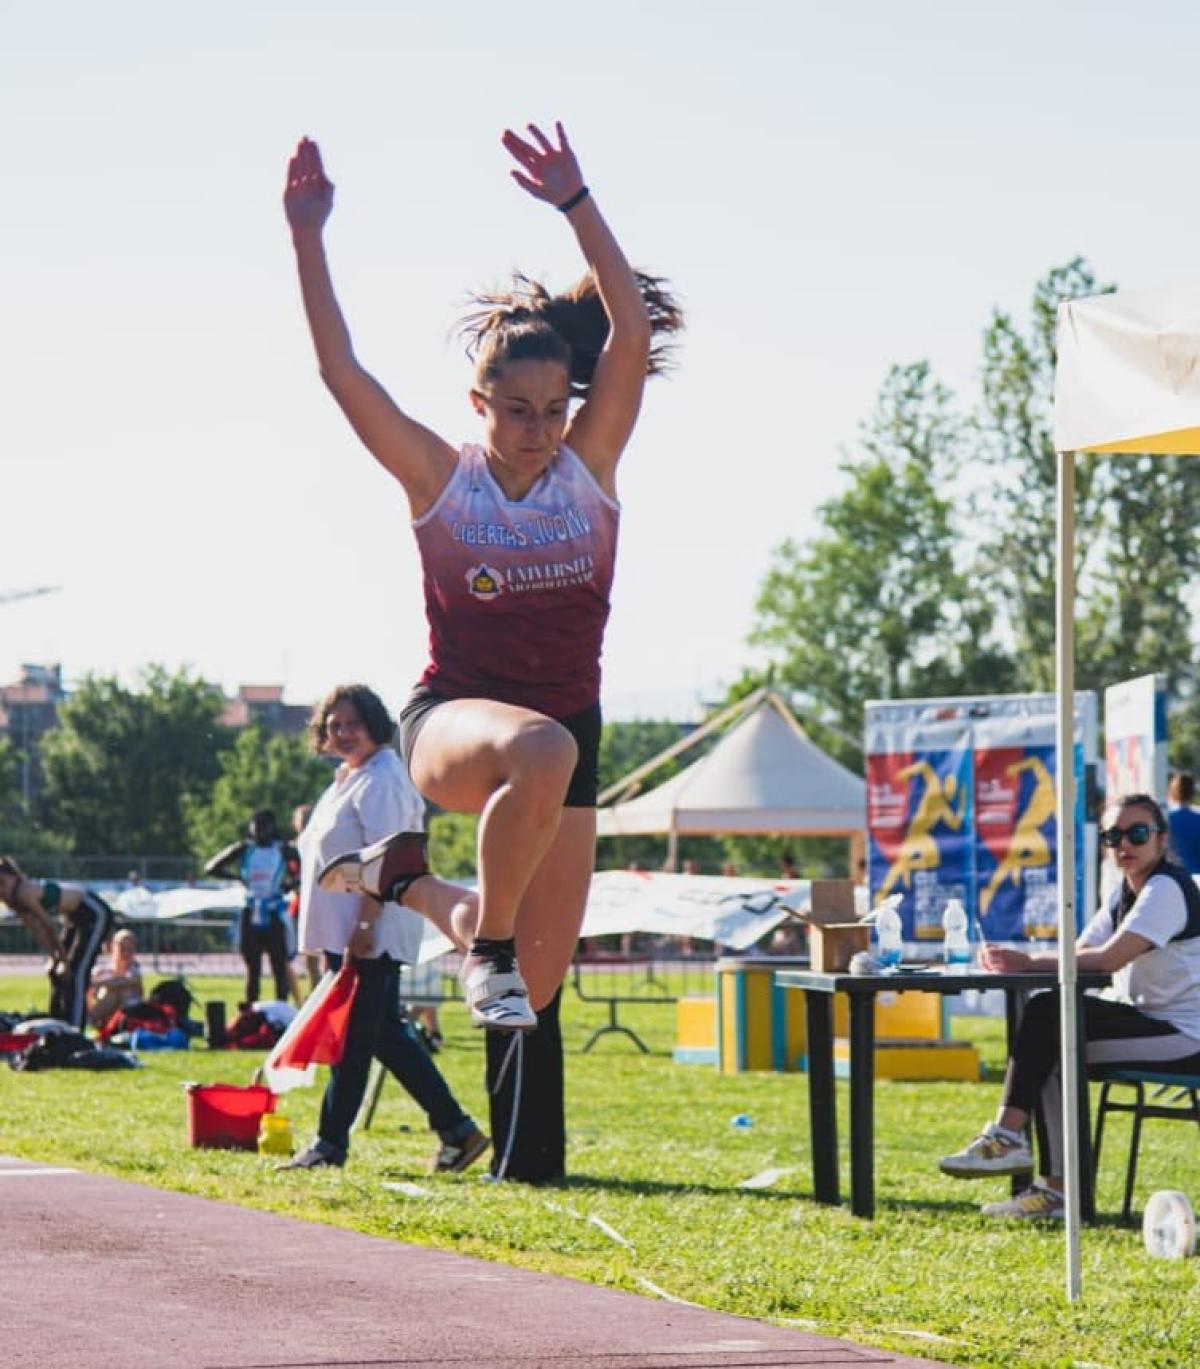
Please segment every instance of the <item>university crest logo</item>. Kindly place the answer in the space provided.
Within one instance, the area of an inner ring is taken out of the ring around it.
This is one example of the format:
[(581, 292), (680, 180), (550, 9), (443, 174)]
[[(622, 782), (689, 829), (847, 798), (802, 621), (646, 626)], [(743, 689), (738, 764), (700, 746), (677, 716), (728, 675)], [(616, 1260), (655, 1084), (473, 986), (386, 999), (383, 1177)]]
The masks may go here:
[(466, 573), (468, 589), (471, 595), (477, 599), (486, 601), (498, 598), (502, 591), (502, 577), (499, 572), (494, 571), (484, 564), (480, 564), (469, 569)]

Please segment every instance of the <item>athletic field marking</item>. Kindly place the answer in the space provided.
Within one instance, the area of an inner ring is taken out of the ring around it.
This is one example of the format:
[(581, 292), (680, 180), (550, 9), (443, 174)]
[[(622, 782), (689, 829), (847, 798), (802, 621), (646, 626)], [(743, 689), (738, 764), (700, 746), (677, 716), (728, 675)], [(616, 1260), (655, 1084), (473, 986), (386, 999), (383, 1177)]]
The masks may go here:
[(637, 1282), (656, 1296), (668, 1302), (679, 1305), (699, 1308), (703, 1310), (712, 1310), (703, 1308), (700, 1304), (672, 1295), (648, 1279), (643, 1276), (637, 1276)]
[(781, 1178), (792, 1172), (795, 1167), (773, 1167), (765, 1169), (737, 1185), (738, 1188), (751, 1190), (764, 1189), (772, 1186)]
[(35, 1177), (55, 1175), (75, 1175), (81, 1172), (70, 1168), (60, 1167), (26, 1168), (6, 1168), (0, 1165), (0, 1178), (21, 1177)]
[(384, 1181), (380, 1186), (386, 1190), (398, 1193), (414, 1199), (428, 1199), (434, 1196), (431, 1191), (409, 1181)]

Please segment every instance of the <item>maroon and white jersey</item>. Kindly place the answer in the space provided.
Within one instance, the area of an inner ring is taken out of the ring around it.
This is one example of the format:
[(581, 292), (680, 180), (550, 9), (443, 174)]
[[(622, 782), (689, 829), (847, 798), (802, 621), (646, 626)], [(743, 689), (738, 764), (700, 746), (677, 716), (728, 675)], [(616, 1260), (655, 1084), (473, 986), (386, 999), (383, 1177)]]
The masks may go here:
[(421, 683), (449, 698), (482, 697), (532, 708), (559, 719), (590, 707), (599, 700), (601, 643), (609, 611), (620, 506), (603, 492), (578, 455), (563, 445), (525, 498), (510, 502), (491, 473), (483, 447), (470, 443), (462, 448), (455, 472), (433, 507), (413, 524), (422, 561), (431, 658)]

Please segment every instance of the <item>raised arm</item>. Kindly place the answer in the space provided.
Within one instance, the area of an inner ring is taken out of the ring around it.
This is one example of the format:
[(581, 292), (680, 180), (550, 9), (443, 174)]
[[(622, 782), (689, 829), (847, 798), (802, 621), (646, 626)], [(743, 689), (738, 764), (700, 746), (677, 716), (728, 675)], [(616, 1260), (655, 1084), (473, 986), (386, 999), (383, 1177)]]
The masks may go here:
[(228, 878), (235, 880), (240, 879), (240, 863), (246, 844), (243, 840), (232, 843), (208, 860), (203, 867), (202, 874), (206, 877)]
[(366, 448), (405, 488), (414, 517), (428, 510), (446, 483), (457, 459), (454, 450), (438, 436), (403, 413), (380, 384), (359, 364), (335, 293), (325, 253), (322, 231), (333, 206), (334, 187), (325, 174), (317, 144), (306, 138), (300, 141), (288, 167), (284, 206), (294, 245), (304, 307), (322, 378)]
[(645, 383), (651, 343), (650, 318), (635, 275), (586, 184), (561, 122), (555, 124), (557, 147), (534, 125), (528, 125), (529, 141), (509, 130), (502, 136), (504, 146), (524, 170), (512, 170), (513, 179), (536, 198), (564, 210), (595, 280), (611, 328), (586, 398), (572, 419), (565, 438), (601, 483), (611, 493), (614, 470), (636, 422)]

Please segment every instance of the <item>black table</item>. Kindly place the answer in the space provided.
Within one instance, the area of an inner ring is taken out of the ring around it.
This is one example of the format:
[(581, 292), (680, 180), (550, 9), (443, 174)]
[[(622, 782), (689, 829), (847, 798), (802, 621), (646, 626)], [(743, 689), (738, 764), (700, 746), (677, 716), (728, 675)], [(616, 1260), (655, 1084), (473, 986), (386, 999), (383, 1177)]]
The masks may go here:
[[(1007, 1044), (1010, 1054), (1025, 1001), (1031, 992), (1057, 986), (1057, 972), (1004, 973), (970, 970), (945, 973), (935, 971), (866, 975), (790, 970), (776, 972), (777, 985), (805, 992), (810, 1121), (814, 1194), (817, 1201), (835, 1204), (840, 1201), (833, 1040), (833, 993), (846, 992), (849, 1002), (851, 1211), (862, 1218), (874, 1216), (874, 1008), (878, 992), (912, 991), (956, 994), (968, 989), (999, 989), (1005, 992)], [(1091, 1222), (1095, 1214), (1083, 1032), (1079, 1036), (1079, 1163), (1082, 1219)], [(1108, 983), (1108, 975), (1079, 974), (1078, 991)]]

